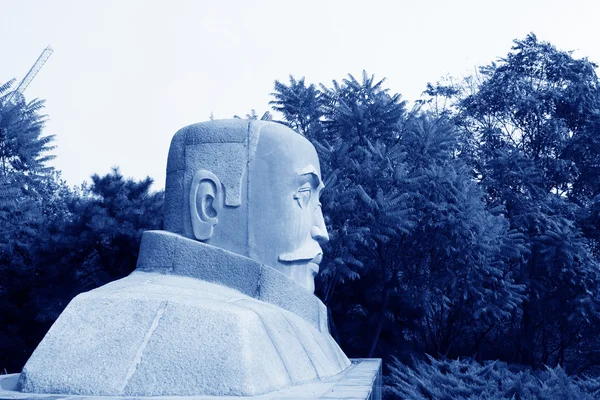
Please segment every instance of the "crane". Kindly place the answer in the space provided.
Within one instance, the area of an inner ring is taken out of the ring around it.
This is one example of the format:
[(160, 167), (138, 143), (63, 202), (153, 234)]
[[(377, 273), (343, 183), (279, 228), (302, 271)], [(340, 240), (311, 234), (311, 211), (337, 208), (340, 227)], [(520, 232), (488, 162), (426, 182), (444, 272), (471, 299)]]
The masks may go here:
[(53, 52), (53, 49), (48, 45), (42, 52), (36, 61), (23, 79), (9, 97), (8, 100), (11, 100), (17, 93), (22, 94), (29, 85), (46, 62)]

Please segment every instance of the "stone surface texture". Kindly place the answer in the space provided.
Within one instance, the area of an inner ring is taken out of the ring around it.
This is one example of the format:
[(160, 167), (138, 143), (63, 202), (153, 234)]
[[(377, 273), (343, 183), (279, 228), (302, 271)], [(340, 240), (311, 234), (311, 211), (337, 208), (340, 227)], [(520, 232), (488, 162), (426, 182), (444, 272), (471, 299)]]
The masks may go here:
[(277, 399), (286, 400), (294, 399), (311, 400), (325, 399), (376, 400), (381, 400), (381, 359), (357, 359), (352, 361), (352, 365), (343, 372), (333, 377), (323, 380), (290, 387), (276, 392), (255, 396), (246, 396), (242, 397), (236, 396), (168, 396), (152, 397), (112, 396), (96, 396), (74, 395), (68, 397), (56, 395), (22, 393), (16, 390), (19, 374), (0, 376), (0, 399), (22, 400), (26, 399), (39, 400), (132, 400), (154, 399), (167, 400), (232, 400), (236, 399), (255, 400), (273, 400)]
[(325, 309), (316, 297), (274, 269), (242, 256), (171, 233), (160, 231), (144, 232), (137, 270), (129, 276), (78, 296), (71, 302), (44, 338), (24, 368), (19, 384), (23, 392), (111, 396), (188, 395), (200, 394), (221, 395), (255, 395), (334, 376), (349, 366), (349, 361), (327, 331)]
[(328, 333), (327, 310), (323, 303), (315, 296), (276, 270), (249, 258), (240, 256), (229, 251), (189, 239), (179, 235), (163, 231), (147, 231), (143, 233), (136, 270), (141, 271), (166, 273), (197, 278), (206, 281), (220, 284), (237, 290), (249, 296), (281, 307), (302, 317), (320, 331)]
[(317, 153), (308, 140), (280, 124), (258, 121), (226, 120), (194, 124), (175, 133), (168, 156), (165, 201), (165, 231), (148, 231), (143, 234), (136, 270), (129, 276), (78, 296), (71, 301), (31, 356), (18, 379), (17, 386), (22, 393), (89, 396), (255, 396), (270, 393), (282, 393), (291, 388), (326, 382), (338, 389), (313, 398), (356, 395), (360, 398), (373, 397), (372, 384), (343, 387), (334, 377), (351, 378), (350, 362), (328, 332), (327, 309), (314, 294), (314, 279), (322, 259), (321, 244), (329, 240), (318, 198), (323, 187)]

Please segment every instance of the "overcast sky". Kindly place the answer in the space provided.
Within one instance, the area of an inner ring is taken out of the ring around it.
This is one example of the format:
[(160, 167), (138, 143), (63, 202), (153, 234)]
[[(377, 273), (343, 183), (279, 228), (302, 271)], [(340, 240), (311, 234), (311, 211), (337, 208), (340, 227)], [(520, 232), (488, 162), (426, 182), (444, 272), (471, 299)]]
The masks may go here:
[(154, 178), (156, 191), (164, 187), (166, 158), (171, 137), (182, 126), (210, 119), (211, 111), (216, 118), (230, 118), (235, 114), (244, 115), (254, 108), (259, 113), (267, 111), (274, 80), (286, 80), (290, 73), (316, 83), (342, 79), (349, 72), (359, 77), (363, 69), (379, 78), (387, 77), (388, 87), (410, 101), (418, 99), (427, 82), (434, 82), (445, 75), (464, 76), (476, 66), (487, 64), (508, 53), (514, 38), (523, 38), (529, 31), (565, 50), (575, 50), (575, 55), (600, 63), (600, 2), (596, 0), (580, 1), (528, 0), (514, 1), (370, 1), (251, 1), (51, 0), (0, 0), (0, 84), (12, 78), (22, 79), (44, 48), (51, 44), (54, 53), (25, 93), (28, 98), (36, 97), (46, 99), (49, 118), (45, 132), (56, 135), (55, 165), (70, 185), (80, 184), (94, 173), (105, 174), (118, 165), (124, 175), (138, 179), (148, 176)]

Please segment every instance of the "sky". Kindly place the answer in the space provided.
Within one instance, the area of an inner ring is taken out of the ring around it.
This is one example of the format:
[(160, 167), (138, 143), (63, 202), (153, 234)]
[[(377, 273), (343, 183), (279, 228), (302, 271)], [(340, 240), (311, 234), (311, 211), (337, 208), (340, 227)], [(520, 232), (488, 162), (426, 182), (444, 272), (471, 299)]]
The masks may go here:
[(93, 174), (106, 174), (117, 165), (125, 176), (140, 179), (149, 176), (155, 180), (154, 191), (164, 188), (166, 161), (170, 139), (177, 130), (189, 124), (208, 120), (211, 114), (218, 119), (247, 114), (254, 108), (260, 114), (267, 111), (274, 80), (287, 81), (290, 74), (312, 83), (330, 84), (333, 79), (340, 81), (350, 73), (359, 78), (363, 69), (377, 78), (387, 78), (387, 87), (409, 101), (417, 100), (428, 82), (434, 82), (445, 76), (462, 77), (508, 53), (514, 39), (523, 38), (530, 32), (564, 50), (573, 50), (575, 58), (586, 57), (600, 64), (600, 1), (510, 0), (346, 1), (308, 0), (298, 1), (102, 0), (0, 0), (0, 84), (12, 78), (21, 80), (46, 46), (50, 45), (55, 51), (25, 93), (26, 97), (45, 99), (48, 118), (44, 134), (55, 135), (54, 165), (69, 185), (79, 185)]

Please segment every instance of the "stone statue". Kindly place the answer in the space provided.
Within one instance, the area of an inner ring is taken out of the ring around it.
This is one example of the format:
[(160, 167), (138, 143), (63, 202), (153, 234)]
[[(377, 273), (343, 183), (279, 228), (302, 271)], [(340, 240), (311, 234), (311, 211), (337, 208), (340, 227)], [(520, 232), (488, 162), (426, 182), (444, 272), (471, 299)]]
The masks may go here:
[(165, 231), (146, 231), (143, 236), (136, 270), (129, 276), (78, 296), (72, 300), (31, 356), (19, 378), (18, 386), (22, 392), (108, 396), (208, 395), (255, 395), (332, 377), (346, 369), (351, 363), (329, 334), (326, 308), (314, 294), (314, 280), (322, 258), (321, 244), (329, 240), (318, 198), (323, 187), (317, 153), (308, 140), (282, 125), (270, 122), (241, 120), (224, 120), (195, 124), (182, 129), (173, 136), (168, 158), (165, 197)]

